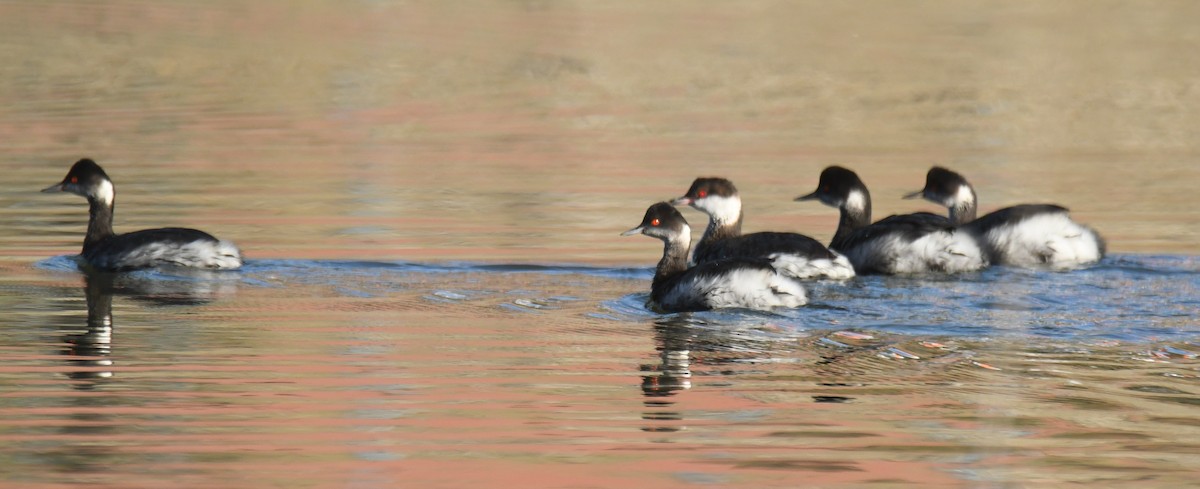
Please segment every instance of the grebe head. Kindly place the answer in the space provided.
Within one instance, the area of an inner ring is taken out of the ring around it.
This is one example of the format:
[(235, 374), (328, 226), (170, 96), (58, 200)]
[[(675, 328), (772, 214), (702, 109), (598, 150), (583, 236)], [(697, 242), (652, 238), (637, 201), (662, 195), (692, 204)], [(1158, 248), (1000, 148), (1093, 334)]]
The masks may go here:
[(672, 203), (676, 205), (689, 205), (707, 214), (714, 220), (720, 222), (735, 222), (741, 218), (741, 201), (736, 188), (731, 181), (724, 178), (714, 177), (702, 177), (695, 180), (685, 195), (676, 199)]
[(103, 169), (91, 159), (84, 158), (75, 163), (61, 182), (46, 188), (41, 192), (67, 192), (85, 197), (108, 206), (112, 205), (115, 195), (113, 184)]
[(659, 202), (648, 208), (640, 225), (623, 233), (622, 236), (629, 236), (639, 234), (657, 238), (668, 243), (676, 242), (690, 244), (690, 228), (682, 215), (670, 204), (666, 202)]
[(842, 208), (852, 212), (862, 212), (869, 207), (869, 194), (864, 184), (854, 171), (838, 166), (830, 166), (823, 170), (820, 177), (817, 189), (811, 193), (796, 198), (797, 201), (818, 200), (828, 206)]
[(975, 205), (974, 191), (966, 179), (956, 172), (941, 167), (935, 166), (928, 171), (925, 185), (922, 190), (910, 193), (904, 196), (905, 199), (921, 198), (948, 207), (955, 207), (968, 204)]

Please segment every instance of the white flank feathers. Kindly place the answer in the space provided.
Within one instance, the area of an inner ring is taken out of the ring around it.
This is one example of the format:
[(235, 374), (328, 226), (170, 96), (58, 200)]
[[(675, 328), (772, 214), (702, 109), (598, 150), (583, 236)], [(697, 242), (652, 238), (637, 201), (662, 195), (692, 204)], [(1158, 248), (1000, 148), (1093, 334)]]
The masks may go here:
[(845, 280), (855, 277), (854, 267), (846, 257), (835, 253), (836, 257), (832, 259), (812, 259), (798, 255), (786, 253), (776, 253), (769, 256), (773, 268), (786, 276), (804, 280), (811, 279), (822, 279)]
[(976, 239), (966, 232), (937, 232), (926, 235), (911, 244), (926, 262), (926, 267), (920, 271), (934, 270), (950, 273), (955, 273), (979, 270), (988, 267), (988, 262)]
[(213, 253), (210, 258), (208, 268), (225, 269), (231, 269), (240, 268), (244, 262), (239, 248), (233, 242), (225, 240), (219, 240), (216, 246), (212, 247)]
[(1067, 269), (1098, 261), (1102, 258), (1100, 237), (1091, 229), (1075, 222), (1065, 213), (1048, 213), (1027, 218), (1017, 223), (994, 227), (982, 236), (1000, 264), (1027, 267), (1047, 267), (1053, 269)]
[(204, 240), (197, 240), (182, 245), (154, 242), (113, 255), (102, 255), (94, 258), (93, 265), (104, 269), (118, 269), (141, 268), (169, 265), (207, 269), (230, 269), (239, 268), (243, 263), (240, 251), (232, 242), (221, 240), (215, 242)]
[(807, 293), (801, 284), (772, 270), (756, 268), (736, 269), (726, 274), (710, 276), (694, 276), (680, 282), (664, 296), (661, 306), (669, 310), (685, 310), (689, 304), (701, 303), (710, 308), (743, 308), (759, 310), (768, 310), (775, 307), (798, 307), (807, 304)]
[(871, 269), (892, 274), (904, 274), (934, 272), (954, 273), (979, 270), (985, 268), (988, 264), (982, 250), (974, 238), (967, 233), (942, 231), (931, 233), (911, 242), (907, 242), (894, 235), (873, 239), (862, 245), (846, 251), (847, 257), (860, 269)]

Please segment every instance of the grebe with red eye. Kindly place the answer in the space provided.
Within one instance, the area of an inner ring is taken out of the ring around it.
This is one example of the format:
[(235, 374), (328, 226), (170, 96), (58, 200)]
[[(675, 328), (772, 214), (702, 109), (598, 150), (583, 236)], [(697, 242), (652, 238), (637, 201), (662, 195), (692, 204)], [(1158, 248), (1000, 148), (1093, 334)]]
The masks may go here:
[(951, 222), (974, 235), (986, 251), (991, 263), (1025, 267), (1046, 267), (1054, 269), (1067, 269), (1099, 261), (1105, 254), (1105, 242), (1096, 231), (1071, 219), (1066, 208), (1051, 204), (1026, 204), (1003, 208), (976, 219), (977, 205), (976, 192), (962, 175), (947, 169), (935, 166), (928, 171), (925, 186), (922, 190), (908, 194), (905, 198), (920, 197), (948, 208)]
[(143, 230), (119, 235), (114, 233), (112, 225), (115, 202), (115, 190), (112, 182), (102, 168), (90, 159), (82, 159), (75, 163), (61, 182), (42, 190), (44, 192), (67, 192), (85, 197), (89, 203), (89, 221), (81, 256), (93, 268), (106, 271), (122, 271), (168, 265), (210, 269), (231, 269), (240, 267), (243, 262), (240, 251), (233, 243), (218, 239), (199, 230), (183, 228), (167, 228)]
[(817, 190), (794, 200), (816, 200), (840, 210), (839, 224), (830, 244), (830, 248), (848, 257), (858, 274), (898, 274), (936, 272), (953, 273), (979, 270), (987, 266), (988, 262), (980, 246), (971, 234), (957, 229), (944, 217), (928, 213), (894, 215), (872, 224), (870, 195), (865, 185), (853, 171), (837, 166), (831, 166), (822, 171)]
[(674, 205), (689, 205), (709, 215), (709, 224), (694, 250), (692, 260), (697, 263), (733, 258), (758, 258), (770, 260), (781, 273), (798, 279), (848, 279), (855, 275), (854, 268), (847, 258), (831, 251), (815, 239), (801, 234), (781, 232), (759, 232), (743, 235), (741, 231), (743, 216), (741, 199), (735, 186), (728, 179), (713, 177), (704, 177), (695, 179), (685, 195), (674, 200)]
[(653, 204), (647, 211), (640, 225), (623, 233), (624, 236), (642, 234), (659, 239), (664, 243), (663, 256), (657, 266), (651, 289), (651, 304), (662, 312), (677, 312), (727, 308), (741, 308), (765, 310), (777, 307), (799, 307), (807, 302), (806, 290), (799, 282), (776, 271), (767, 260), (744, 258), (737, 258), (701, 263), (689, 269), (690, 228), (681, 214), (668, 202)]

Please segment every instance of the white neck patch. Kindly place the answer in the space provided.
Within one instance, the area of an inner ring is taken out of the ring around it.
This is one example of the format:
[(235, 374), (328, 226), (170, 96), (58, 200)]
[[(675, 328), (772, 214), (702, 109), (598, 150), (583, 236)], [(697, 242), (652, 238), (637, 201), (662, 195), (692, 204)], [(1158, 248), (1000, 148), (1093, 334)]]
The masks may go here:
[(974, 194), (970, 186), (966, 185), (960, 185), (957, 192), (949, 206), (954, 206), (975, 205), (975, 199)]
[(847, 196), (844, 206), (847, 210), (856, 213), (861, 213), (865, 212), (866, 208), (867, 197), (859, 190), (851, 190)]
[(685, 248), (690, 247), (691, 243), (691, 230), (689, 225), (683, 224), (680, 230), (681, 231), (671, 238), (672, 244), (677, 243), (682, 244)]
[(741, 212), (741, 204), (740, 197), (737, 196), (725, 197), (713, 195), (704, 198), (695, 200), (693, 206), (709, 215), (712, 220), (721, 223), (730, 223), (735, 222), (740, 218)]
[(115, 192), (112, 182), (103, 179), (97, 187), (94, 196), (96, 200), (107, 206), (112, 206), (115, 196)]

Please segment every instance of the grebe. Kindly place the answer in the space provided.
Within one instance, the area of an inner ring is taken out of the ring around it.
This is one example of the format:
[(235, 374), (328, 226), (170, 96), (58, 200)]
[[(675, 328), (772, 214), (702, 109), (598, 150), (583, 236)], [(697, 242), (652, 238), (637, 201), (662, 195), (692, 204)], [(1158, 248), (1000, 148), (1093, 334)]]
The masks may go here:
[(977, 197), (974, 189), (961, 174), (936, 166), (928, 170), (925, 186), (922, 190), (908, 194), (905, 198), (920, 197), (948, 208), (950, 222), (973, 234), (985, 249), (991, 263), (1024, 267), (1046, 267), (1054, 269), (1067, 269), (1099, 261), (1105, 255), (1105, 242), (1096, 231), (1071, 219), (1066, 208), (1051, 204), (1026, 204), (1003, 208), (976, 219)]
[(731, 181), (723, 178), (696, 178), (685, 195), (674, 200), (674, 205), (689, 205), (709, 215), (709, 223), (693, 252), (693, 263), (700, 263), (731, 258), (758, 258), (770, 260), (774, 267), (785, 275), (800, 279), (849, 279), (855, 275), (853, 266), (847, 258), (830, 250), (813, 238), (797, 233), (775, 232), (760, 232), (741, 235), (743, 215), (742, 204), (738, 191)]
[(240, 251), (233, 243), (215, 238), (199, 230), (182, 228), (167, 228), (143, 230), (119, 235), (114, 233), (112, 226), (115, 197), (115, 190), (112, 182), (102, 168), (91, 159), (82, 159), (75, 163), (61, 182), (42, 190), (44, 192), (67, 192), (82, 196), (88, 200), (90, 217), (81, 255), (92, 268), (107, 271), (123, 271), (167, 265), (212, 269), (232, 269), (240, 267), (243, 263)]
[(797, 307), (807, 303), (806, 289), (796, 280), (778, 273), (767, 260), (745, 259), (731, 259), (707, 262), (688, 268), (688, 254), (690, 246), (690, 228), (681, 214), (669, 203), (661, 202), (650, 206), (640, 225), (623, 233), (623, 237), (641, 233), (664, 242), (663, 256), (657, 266), (651, 289), (651, 300), (655, 307), (666, 312), (694, 311), (721, 308), (743, 308), (765, 310), (775, 307)]
[(969, 233), (959, 232), (943, 217), (928, 213), (894, 215), (871, 224), (871, 201), (869, 192), (856, 173), (845, 168), (832, 166), (822, 171), (817, 190), (795, 199), (799, 201), (816, 199), (840, 210), (839, 224), (829, 248), (847, 256), (859, 274), (898, 274), (936, 272), (953, 273), (980, 270), (989, 265), (980, 246)]

